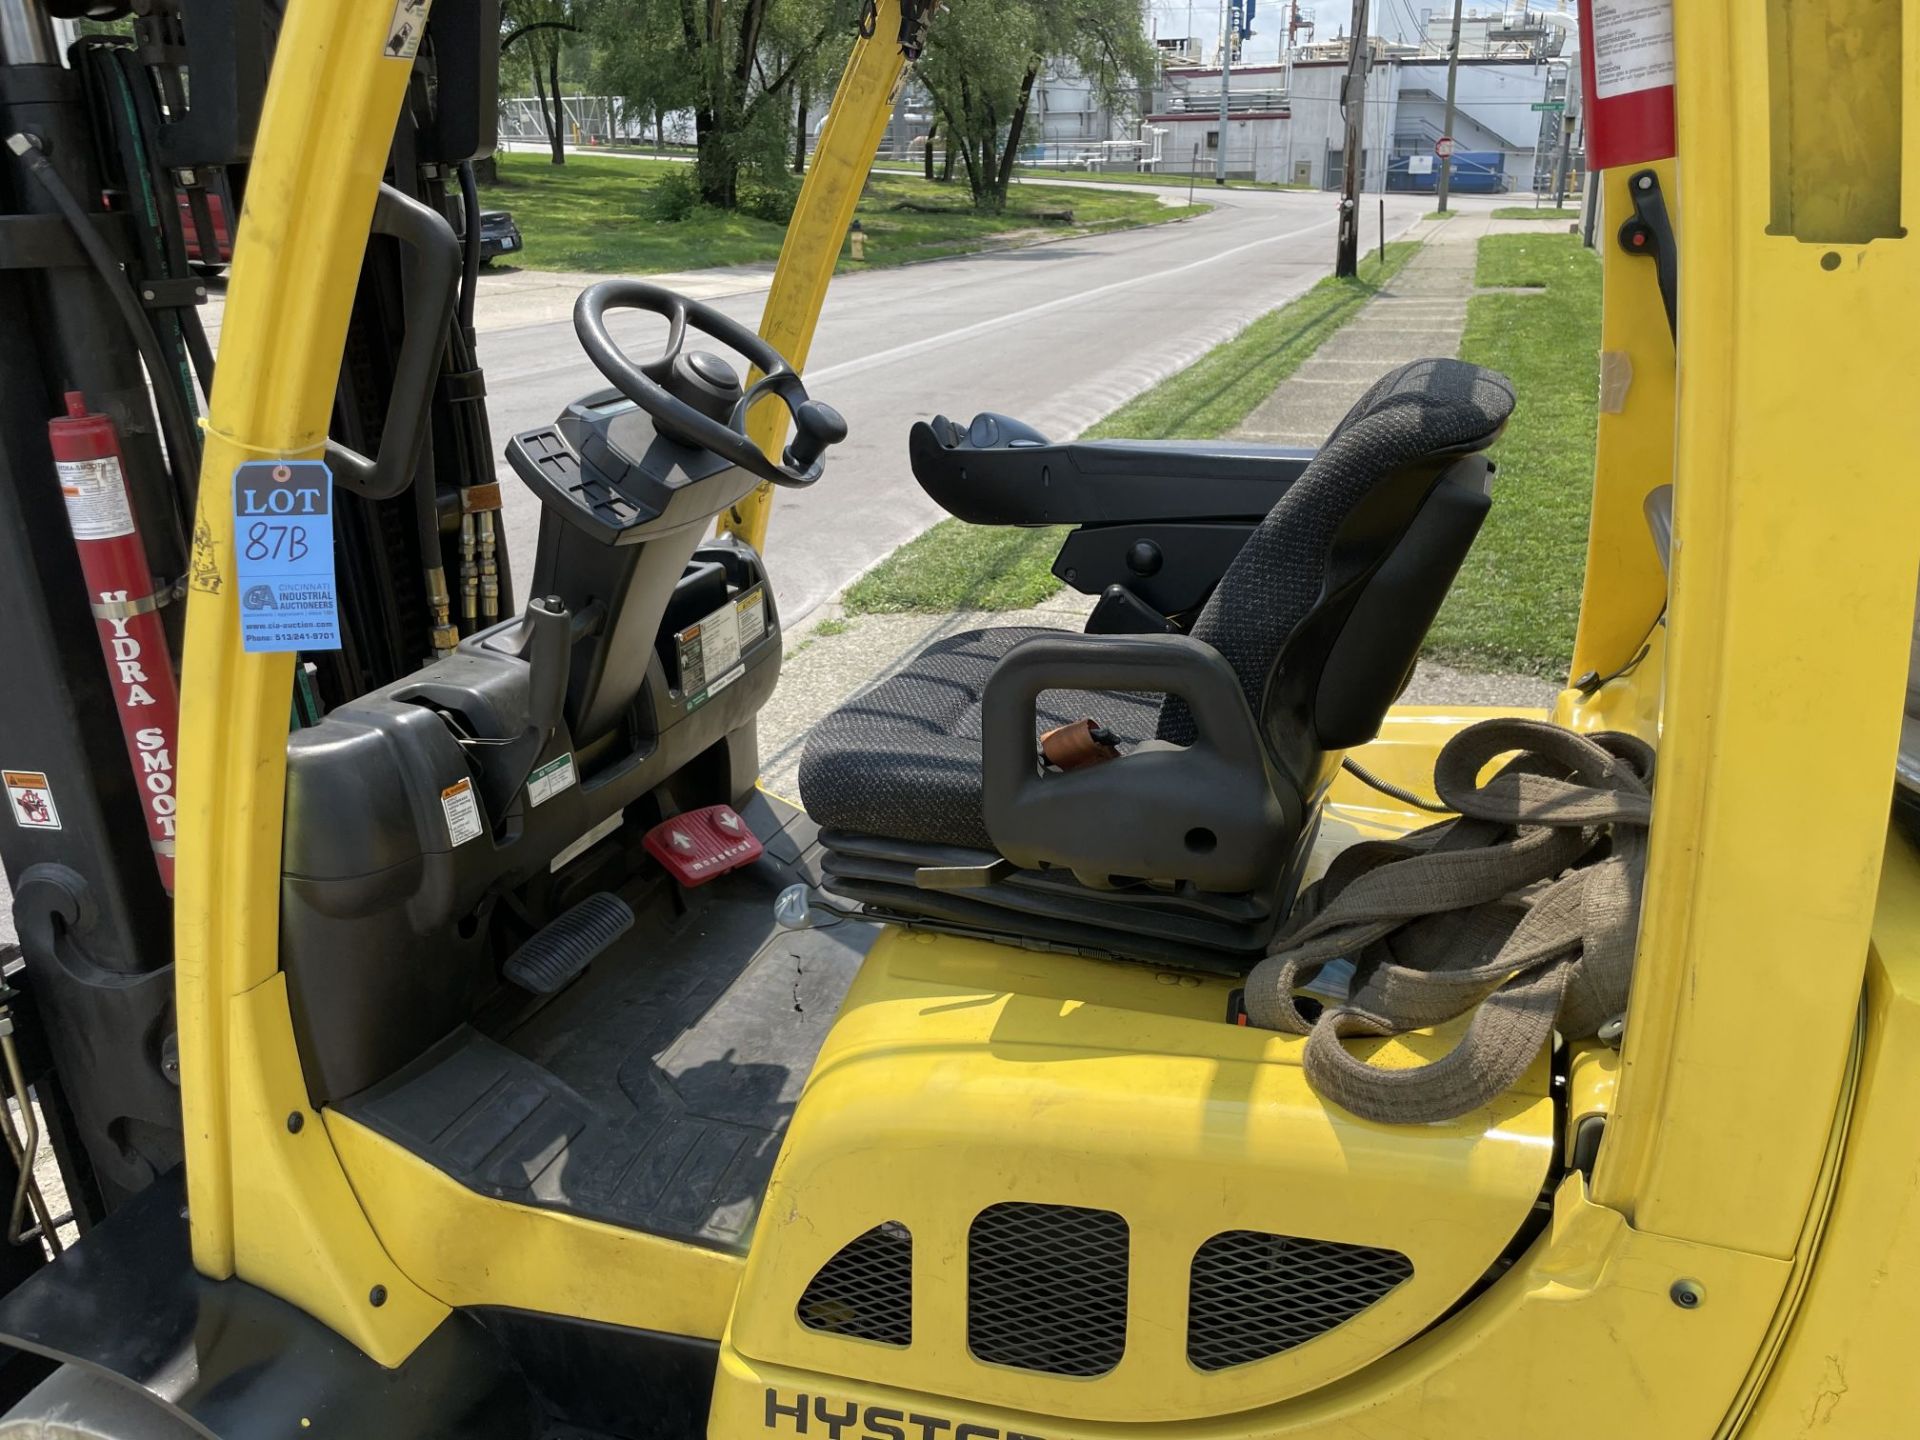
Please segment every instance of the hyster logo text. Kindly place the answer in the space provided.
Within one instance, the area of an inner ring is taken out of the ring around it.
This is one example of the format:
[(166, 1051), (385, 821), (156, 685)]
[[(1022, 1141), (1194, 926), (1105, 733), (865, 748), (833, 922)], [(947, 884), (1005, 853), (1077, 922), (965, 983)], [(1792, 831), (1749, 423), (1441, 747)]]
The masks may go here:
[(789, 1398), (776, 1388), (768, 1387), (765, 1399), (765, 1427), (830, 1440), (1044, 1440), (1036, 1435), (882, 1406), (861, 1406), (852, 1401), (838, 1401), (797, 1392)]

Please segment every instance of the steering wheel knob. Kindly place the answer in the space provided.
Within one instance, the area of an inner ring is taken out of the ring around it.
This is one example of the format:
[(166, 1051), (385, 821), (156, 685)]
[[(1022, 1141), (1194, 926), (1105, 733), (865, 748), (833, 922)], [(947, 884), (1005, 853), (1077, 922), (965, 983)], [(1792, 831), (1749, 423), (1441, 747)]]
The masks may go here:
[(725, 420), (741, 397), (742, 384), (734, 369), (721, 357), (706, 351), (693, 351), (675, 357), (666, 386), (670, 394), (709, 416)]
[(784, 464), (795, 470), (806, 472), (819, 461), (828, 447), (844, 441), (848, 433), (848, 425), (836, 409), (822, 402), (808, 399), (797, 405), (793, 412), (795, 432), (783, 455)]

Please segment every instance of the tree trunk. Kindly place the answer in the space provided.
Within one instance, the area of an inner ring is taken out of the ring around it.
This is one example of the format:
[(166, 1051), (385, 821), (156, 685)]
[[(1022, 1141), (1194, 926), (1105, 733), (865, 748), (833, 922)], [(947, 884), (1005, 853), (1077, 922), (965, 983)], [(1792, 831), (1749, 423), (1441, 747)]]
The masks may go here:
[(806, 174), (809, 107), (809, 86), (803, 82), (797, 88), (797, 117), (793, 165), (793, 170), (796, 175)]
[(656, 149), (664, 154), (665, 150), (664, 127), (664, 112), (656, 109), (655, 115)]
[(935, 177), (934, 156), (934, 145), (938, 130), (937, 121), (929, 130), (926, 139), (923, 157), (924, 179), (929, 182), (933, 181)]
[(1015, 167), (1018, 149), (1029, 107), (1031, 95), (1039, 72), (1041, 61), (1037, 58), (1030, 63), (1024, 77), (1019, 99), (1012, 118), (997, 180), (997, 200), (1000, 207), (1006, 204), (1008, 186)]
[(703, 203), (730, 210), (736, 201), (738, 166), (728, 135), (724, 133), (713, 110), (702, 108), (696, 110), (696, 169)]
[(530, 70), (536, 94), (536, 101), (542, 128), (547, 134), (550, 144), (553, 144), (553, 119), (548, 105), (544, 77), (537, 52), (532, 59)]
[(565, 162), (565, 115), (558, 72), (560, 44), (557, 36), (548, 52), (548, 75), (553, 107), (553, 117), (550, 129), (550, 137), (553, 166), (563, 166)]

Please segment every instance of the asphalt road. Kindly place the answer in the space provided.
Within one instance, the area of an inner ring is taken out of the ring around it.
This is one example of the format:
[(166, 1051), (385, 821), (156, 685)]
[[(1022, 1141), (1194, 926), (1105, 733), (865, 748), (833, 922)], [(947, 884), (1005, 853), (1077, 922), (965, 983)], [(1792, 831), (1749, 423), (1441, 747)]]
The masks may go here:
[[(768, 546), (783, 622), (790, 627), (866, 569), (942, 515), (913, 481), (905, 455), (911, 422), (942, 412), (962, 420), (983, 409), (1009, 413), (1058, 438), (1078, 432), (1330, 272), (1335, 240), (1335, 197), (1328, 193), (1200, 190), (1218, 208), (1187, 222), (836, 278), (830, 290), (805, 373), (812, 394), (842, 410), (851, 428), (817, 487), (778, 494)], [(569, 400), (604, 383), (581, 352), (556, 292), (544, 305), (529, 306), (530, 276), (488, 276), (477, 308), (496, 450), (515, 432), (549, 422)], [(738, 319), (757, 323), (767, 282), (763, 270), (703, 278), (716, 306)], [(528, 577), (539, 505), (502, 464), (510, 543)], [(643, 317), (620, 317), (613, 330), (642, 359), (656, 350), (665, 325)], [(1403, 233), (1431, 202), (1410, 194), (1386, 199), (1387, 238)], [(1377, 199), (1368, 196), (1362, 236), (1370, 246), (1377, 239)]]

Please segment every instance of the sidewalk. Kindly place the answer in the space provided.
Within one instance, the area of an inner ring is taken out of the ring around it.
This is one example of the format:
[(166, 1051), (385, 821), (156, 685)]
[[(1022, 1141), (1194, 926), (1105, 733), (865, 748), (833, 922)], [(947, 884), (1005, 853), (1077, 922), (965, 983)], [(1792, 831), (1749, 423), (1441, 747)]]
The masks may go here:
[[(1488, 233), (1539, 233), (1538, 222), (1492, 220), (1486, 214), (1463, 210), (1447, 221), (1421, 221), (1405, 237), (1427, 242), (1390, 283), (1242, 422), (1234, 437), (1271, 443), (1317, 447), (1367, 387), (1388, 370), (1413, 359), (1457, 355), (1474, 286), (1477, 242)], [(814, 623), (789, 634), (788, 655), (779, 688), (760, 718), (762, 773), (765, 788), (797, 800), (795, 777), (807, 734), (813, 725), (844, 701), (887, 678), (935, 639), (973, 629), (1008, 625), (1079, 629), (1094, 599), (1066, 589), (1031, 610), (952, 614), (867, 615), (843, 620), (838, 604), (821, 606)], [(1547, 708), (1559, 690), (1557, 683), (1528, 675), (1466, 672), (1422, 660), (1401, 702), (1415, 704)]]
[(1457, 355), (1465, 326), (1468, 301), (1472, 294), (1478, 241), (1497, 225), (1484, 213), (1463, 212), (1446, 221), (1424, 220), (1407, 236), (1426, 243), (1384, 289), (1260, 405), (1233, 434), (1238, 438), (1278, 444), (1318, 447), (1370, 385), (1389, 369), (1419, 358)]

